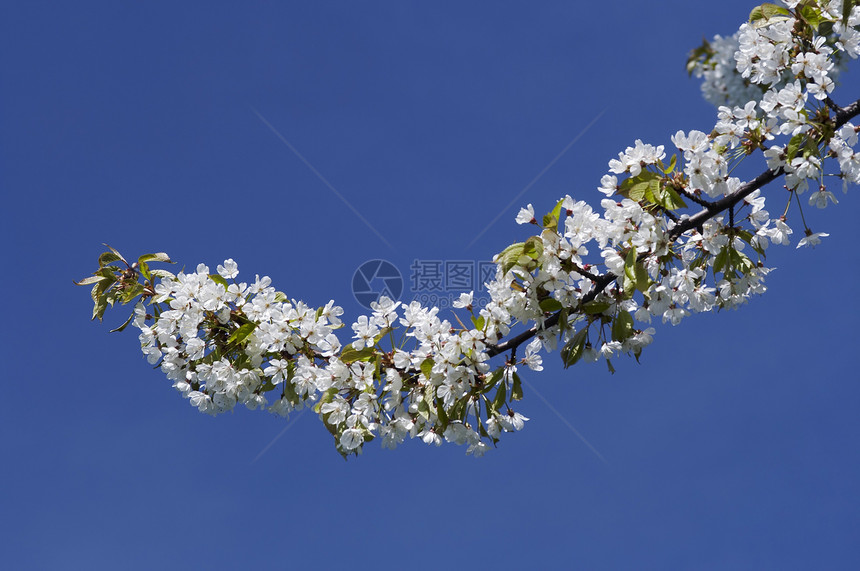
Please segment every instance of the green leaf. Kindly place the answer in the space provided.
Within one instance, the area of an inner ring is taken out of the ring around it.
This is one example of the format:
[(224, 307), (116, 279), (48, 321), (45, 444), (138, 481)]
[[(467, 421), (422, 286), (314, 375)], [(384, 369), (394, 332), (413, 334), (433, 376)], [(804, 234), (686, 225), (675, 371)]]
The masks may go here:
[(437, 397), (435, 402), (436, 408), (436, 413), (438, 420), (437, 426), (439, 431), (442, 432), (446, 429), (449, 423), (449, 419), (441, 398)]
[(319, 401), (313, 408), (314, 412), (318, 414), (320, 413), (322, 405), (333, 401), (335, 395), (337, 394), (338, 390), (337, 388), (329, 388), (324, 392)]
[(497, 411), (501, 409), (505, 402), (507, 397), (507, 390), (506, 383), (500, 383), (498, 388), (494, 399), (492, 403), (493, 410)]
[(539, 306), (542, 311), (546, 313), (550, 313), (558, 311), (563, 307), (561, 303), (554, 298), (550, 297), (540, 301)]
[(427, 358), (421, 363), (420, 368), (421, 372), (424, 374), (425, 378), (429, 380), (431, 378), (432, 370), (434, 364), (434, 360), (430, 358)]
[(279, 303), (283, 303), (289, 301), (289, 299), (285, 293), (280, 291), (276, 291), (275, 294), (274, 300)]
[[(293, 376), (293, 371), (291, 370), (288, 375), (288, 379), (283, 383), (279, 385), (283, 387), (284, 396), (288, 399), (287, 400), (293, 404), (297, 404), (300, 400), (298, 395), (295, 390), (295, 385), (290, 381)], [(294, 368), (294, 362), (290, 360), (290, 369)]]
[(504, 367), (499, 367), (484, 379), (484, 384), (481, 392), (487, 392), (490, 390), (504, 378)]
[(384, 327), (374, 338), (374, 343), (377, 344), (387, 335), (392, 331), (395, 329), (392, 327)]
[(511, 400), (516, 401), (520, 401), (523, 397), (522, 383), (518, 374), (515, 371), (512, 375), (513, 381), (511, 391)]
[(516, 252), (516, 257), (519, 257), (522, 253), (522, 249), (525, 243), (521, 242), (512, 244), (507, 247), (501, 252), (494, 257), (498, 260), (497, 261), (508, 257), (511, 252)]
[(235, 343), (238, 344), (242, 342), (253, 332), (257, 325), (257, 324), (253, 322), (249, 322), (242, 325), (232, 333), (228, 339), (227, 344), (230, 345)]
[[(622, 182), (619, 189), (619, 194), (637, 202), (646, 202), (658, 205), (670, 210), (674, 210), (681, 207), (686, 207), (685, 203), (674, 189), (666, 183), (661, 175), (655, 172), (644, 171), (635, 177), (630, 177)], [(674, 170), (678, 155), (673, 155), (670, 166), (665, 172)]]
[(700, 253), (693, 261), (690, 265), (690, 269), (695, 269), (703, 267), (706, 263), (707, 257), (704, 253)]
[(727, 263), (729, 259), (729, 246), (723, 246), (720, 251), (717, 255), (714, 260), (713, 270), (715, 275), (723, 270)]
[(753, 234), (746, 230), (737, 230), (737, 235), (754, 248), (752, 249), (762, 257), (766, 257), (766, 252), (761, 246), (753, 244)]
[(343, 348), (340, 355), (340, 360), (347, 364), (357, 361), (368, 361), (375, 355), (375, 350), (371, 347), (365, 347), (360, 350), (355, 349), (351, 344)]
[(229, 285), (225, 278), (224, 278), (219, 274), (209, 274), (209, 278), (216, 283), (222, 286), (226, 290), (228, 289)]
[(589, 315), (593, 315), (600, 314), (607, 310), (612, 304), (608, 302), (598, 301), (592, 301), (584, 304), (583, 309), (585, 313)]
[(434, 414), (436, 414), (435, 408), (435, 404), (437, 397), (437, 387), (433, 385), (428, 383), (424, 388), (424, 400), (428, 405), (428, 409)]
[(785, 149), (785, 152), (787, 157), (786, 162), (791, 162), (797, 155), (804, 141), (804, 134), (797, 134), (791, 138)]
[(575, 364), (581, 358), (583, 354), (587, 336), (588, 328), (586, 327), (577, 332), (565, 345), (560, 352), (565, 368), (567, 368)]
[(543, 242), (539, 236), (532, 236), (524, 243), (523, 254), (533, 259), (537, 259), (543, 254)]
[(823, 20), (821, 12), (814, 7), (808, 4), (801, 4), (796, 8), (797, 15), (811, 27), (813, 31), (817, 31), (819, 26)]
[(158, 252), (157, 253), (153, 253), (141, 255), (138, 259), (137, 264), (142, 275), (147, 279), (151, 279), (151, 271), (148, 265), (149, 262), (174, 263), (165, 252)]
[(631, 248), (628, 252), (625, 261), (625, 270), (623, 284), (622, 283), (623, 291), (630, 297), (635, 289), (646, 292), (651, 283), (650, 278), (642, 262), (638, 260), (638, 256), (635, 248)]
[[(207, 354), (203, 357), (193, 362), (194, 365), (203, 364), (210, 365), (222, 358), (222, 352), (219, 347), (215, 347), (214, 350)], [(276, 387), (270, 383), (272, 382), (268, 380), (264, 382), (261, 388), (264, 392), (274, 389)]]
[(124, 304), (128, 304), (142, 294), (144, 290), (143, 285), (137, 282), (129, 285), (121, 292), (121, 297), (120, 301)]
[(692, 50), (689, 55), (686, 64), (686, 68), (688, 75), (692, 75), (696, 68), (700, 64), (705, 65), (709, 63), (715, 52), (708, 41), (703, 39), (702, 45)]
[(560, 216), (560, 212), (562, 207), (563, 199), (559, 200), (554, 209), (543, 217), (543, 228), (557, 229)]
[(853, 8), (857, 4), (857, 0), (843, 0), (842, 19), (843, 25), (847, 26), (849, 18)]
[(539, 236), (533, 236), (525, 242), (513, 244), (509, 246), (502, 252), (495, 257), (494, 261), (501, 266), (504, 273), (519, 265), (528, 271), (532, 271), (536, 266), (535, 261), (543, 254), (543, 243)]
[(476, 330), (483, 331), (485, 323), (485, 319), (483, 315), (475, 316), (473, 315), (471, 318), (473, 324)]
[(102, 322), (103, 315), (106, 310), (107, 306), (107, 302), (100, 300), (95, 303), (91, 320), (97, 319)]
[(755, 264), (743, 253), (731, 247), (729, 253), (732, 266), (738, 269), (745, 274), (754, 268)]
[(471, 397), (471, 394), (467, 394), (460, 398), (448, 412), (449, 420), (464, 420), (466, 413), (468, 402)]
[(649, 184), (645, 189), (645, 193), (644, 198), (645, 202), (652, 204), (660, 204), (660, 194), (659, 181), (653, 185)]
[(566, 307), (560, 310), (558, 323), (561, 331), (565, 331), (569, 328), (568, 315), (569, 311)]
[(417, 408), (419, 416), (423, 418), (425, 422), (430, 422), (430, 408), (426, 398), (423, 398), (418, 404)]
[(517, 264), (518, 260), (524, 254), (525, 242), (510, 245), (494, 257), (494, 261), (501, 266), (502, 271), (506, 273)]
[(113, 271), (108, 268), (103, 268), (95, 272), (105, 278), (94, 285), (91, 291), (91, 297), (94, 303), (94, 307), (92, 317), (93, 320), (98, 319), (101, 321), (108, 304), (113, 305), (113, 300), (111, 289), (117, 280), (116, 276)]
[[(92, 320), (97, 318), (101, 321), (108, 305), (113, 306), (115, 299), (115, 293), (110, 289), (102, 291), (95, 303)], [(102, 282), (94, 286), (94, 290), (99, 287), (106, 282)]]
[(105, 246), (115, 255), (117, 260), (121, 260), (123, 262), (128, 266), (129, 264), (119, 252), (108, 244), (102, 244)]
[(118, 268), (110, 266), (101, 268), (94, 273), (94, 275), (100, 275), (112, 279), (116, 280), (120, 272)]
[(671, 186), (667, 184), (661, 187), (661, 198), (660, 205), (664, 207), (665, 209), (673, 211), (680, 208), (686, 208), (687, 206), (677, 191)]
[(671, 174), (674, 170), (676, 166), (677, 162), (677, 154), (673, 154), (670, 160), (669, 166), (668, 167), (664, 169), (664, 173), (667, 174)]
[(635, 269), (635, 278), (636, 288), (640, 291), (644, 293), (648, 290), (652, 282), (646, 268), (641, 262), (637, 262)]
[(123, 324), (118, 327), (114, 329), (110, 330), (110, 332), (120, 332), (124, 330), (133, 320), (135, 316), (135, 315), (134, 311), (129, 317)]
[[(94, 285), (91, 291), (91, 299), (95, 302), (97, 302), (104, 290), (117, 280), (114, 278), (107, 278), (107, 279)], [(108, 282), (107, 286), (104, 286), (105, 282)]]
[(95, 275), (83, 279), (79, 281), (72, 282), (76, 285), (81, 286), (93, 284), (109, 278), (105, 276), (99, 275)]
[(754, 8), (750, 14), (749, 21), (756, 27), (760, 27), (768, 25), (776, 21), (789, 19), (792, 17), (790, 12), (784, 7), (769, 3), (765, 3)]
[(650, 194), (651, 197), (650, 202), (654, 202), (654, 198), (659, 191), (659, 185), (660, 175), (654, 172), (648, 171), (642, 171), (639, 175), (625, 179), (619, 186), (619, 194), (634, 201), (641, 202)]
[(158, 262), (169, 263), (173, 263), (167, 254), (163, 252), (156, 253), (152, 253), (143, 255), (138, 258), (138, 264), (148, 263), (153, 261)]
[(145, 263), (139, 263), (138, 266), (138, 270), (143, 277), (147, 280), (151, 280), (151, 276), (148, 264), (144, 262)]
[(99, 266), (104, 267), (107, 265), (117, 261), (124, 261), (121, 256), (113, 252), (109, 251), (102, 253), (99, 257)]
[(161, 269), (153, 269), (149, 271), (153, 277), (157, 277), (161, 279), (171, 279), (171, 280), (175, 279), (175, 275), (167, 270)]
[(634, 279), (631, 279), (625, 272), (621, 285), (621, 291), (623, 295), (623, 299), (631, 299), (636, 289), (636, 283)]
[(628, 252), (625, 259), (625, 268), (624, 266), (625, 273), (631, 280), (635, 280), (636, 276), (635, 273), (635, 269), (637, 258), (637, 253), (635, 248), (631, 248)]
[(737, 236), (739, 237), (747, 243), (751, 245), (752, 243), (752, 239), (753, 235), (747, 230), (742, 229), (736, 231)]
[(612, 336), (613, 340), (622, 342), (633, 336), (634, 332), (634, 320), (630, 312), (622, 311), (615, 318), (612, 328)]

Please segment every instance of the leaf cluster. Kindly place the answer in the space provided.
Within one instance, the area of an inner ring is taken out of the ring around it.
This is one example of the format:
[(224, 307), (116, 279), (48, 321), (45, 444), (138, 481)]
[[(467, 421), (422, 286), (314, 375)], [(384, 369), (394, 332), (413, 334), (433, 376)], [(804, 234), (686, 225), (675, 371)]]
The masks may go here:
[[(148, 265), (152, 262), (173, 263), (167, 254), (162, 252), (142, 255), (131, 265), (114, 247), (104, 244), (109, 249), (98, 256), (99, 267), (91, 276), (73, 283), (80, 286), (93, 285), (91, 296), (94, 304), (92, 318), (101, 321), (108, 306), (112, 307), (117, 302), (124, 305), (136, 300), (139, 296), (148, 297), (154, 295), (151, 281), (153, 274)], [(122, 325), (113, 331), (121, 331), (132, 321), (134, 313)], [(164, 270), (155, 270), (157, 276)]]

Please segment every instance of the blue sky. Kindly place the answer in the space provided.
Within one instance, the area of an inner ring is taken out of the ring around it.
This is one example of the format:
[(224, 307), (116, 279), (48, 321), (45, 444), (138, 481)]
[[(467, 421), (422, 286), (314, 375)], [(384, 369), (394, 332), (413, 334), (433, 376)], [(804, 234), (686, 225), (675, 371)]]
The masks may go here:
[[(104, 324), (91, 323), (89, 293), (71, 283), (93, 271), (104, 241), (131, 256), (162, 250), (189, 267), (235, 258), (244, 277), (267, 273), (280, 289), (315, 306), (334, 298), (352, 318), (364, 311), (350, 292), (353, 273), (365, 260), (387, 259), (407, 277), (414, 259), (483, 261), (526, 234), (512, 220), (526, 202), (546, 211), (564, 194), (598, 203), (596, 187), (610, 160), (637, 138), (663, 145), (677, 129), (710, 129), (716, 115), (684, 71), (685, 54), (705, 37), (733, 32), (754, 4), (730, 0), (718, 3), (624, 1), (607, 4), (563, 2), (436, 2), (60, 3), (12, 2), (0, 7), (0, 175), (4, 204), (6, 326), (2, 331), (4, 394), (0, 408), (3, 567), (11, 569), (294, 568), (575, 568), (726, 569), (855, 568), (860, 560), (858, 382), (852, 352), (858, 340), (853, 286), (858, 278), (856, 188), (807, 222), (832, 236), (813, 251), (771, 247), (769, 292), (739, 311), (692, 317), (677, 327), (661, 326), (641, 365), (621, 359), (612, 377), (601, 364), (562, 369), (553, 353), (544, 372), (529, 374), (522, 411), (532, 421), (481, 460), (467, 458), (462, 448), (409, 442), (392, 453), (371, 442), (362, 457), (344, 463), (314, 416), (287, 421), (261, 412), (239, 411), (215, 419), (196, 413), (143, 358), (134, 333), (108, 334), (127, 314), (109, 311)], [(834, 98), (843, 104), (860, 96), (857, 69), (850, 69)], [(607, 461), (600, 460), (567, 426), (578, 430)]]

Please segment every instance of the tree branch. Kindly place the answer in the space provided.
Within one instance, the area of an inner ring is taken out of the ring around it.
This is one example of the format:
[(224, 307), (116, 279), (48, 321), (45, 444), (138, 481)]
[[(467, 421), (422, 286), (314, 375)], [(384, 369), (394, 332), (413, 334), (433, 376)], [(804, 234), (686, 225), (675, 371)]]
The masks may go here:
[[(733, 207), (755, 191), (776, 179), (783, 174), (783, 169), (767, 170), (740, 187), (737, 191), (714, 202), (694, 201), (698, 203), (705, 202), (706, 206), (702, 210), (688, 218), (683, 219), (670, 230), (669, 237), (672, 242), (676, 241), (684, 232), (700, 226), (708, 220)], [(492, 357), (510, 350), (514, 350), (522, 344), (530, 340), (541, 330), (548, 329), (558, 324), (562, 312), (558, 311), (545, 320), (542, 327), (536, 324), (527, 330), (504, 342), (489, 346), (487, 353)], [(592, 277), (595, 287), (580, 300), (579, 307), (591, 301), (618, 277), (608, 272)], [(836, 114), (835, 129), (839, 129), (852, 118), (860, 115), (860, 99), (843, 108), (839, 108)], [(683, 195), (689, 197), (689, 192)]]

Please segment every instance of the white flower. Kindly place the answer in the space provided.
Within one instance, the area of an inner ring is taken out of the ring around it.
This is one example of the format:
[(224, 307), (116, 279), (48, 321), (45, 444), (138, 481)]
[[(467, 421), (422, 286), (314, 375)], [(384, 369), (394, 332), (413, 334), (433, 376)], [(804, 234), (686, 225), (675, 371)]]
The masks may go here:
[(479, 441), (469, 446), (466, 452), (467, 455), (472, 455), (476, 457), (482, 457), (490, 448), (488, 444), (482, 441)]
[(621, 343), (617, 341), (611, 341), (602, 345), (599, 351), (601, 356), (607, 359), (609, 359), (617, 354), (621, 349)]
[(427, 444), (434, 444), (439, 447), (443, 441), (441, 437), (429, 428), (425, 428), (419, 435), (423, 442)]
[(820, 186), (818, 191), (811, 193), (809, 201), (809, 204), (821, 209), (826, 208), (829, 199), (834, 204), (838, 203), (833, 194), (830, 192), (823, 186)]
[(353, 343), (353, 347), (357, 350), (360, 350), (366, 347), (372, 347), (374, 344), (374, 337), (381, 331), (374, 323), (370, 322), (367, 316), (360, 316), (356, 322), (352, 324), (352, 328), (355, 333), (354, 337), (357, 340)]
[(521, 208), (516, 218), (516, 222), (519, 224), (535, 223), (534, 210), (532, 204), (528, 204), (526, 208)]
[(345, 430), (341, 436), (339, 441), (342, 448), (347, 451), (351, 451), (357, 448), (362, 444), (364, 439), (361, 430), (352, 428)]
[(774, 145), (764, 151), (763, 153), (766, 159), (767, 166), (771, 170), (776, 170), (785, 165), (785, 155), (784, 148), (777, 145)]
[(520, 430), (524, 427), (524, 423), (530, 419), (519, 413), (509, 410), (507, 414), (503, 414), (498, 417), (498, 420), (503, 429), (507, 431), (515, 431)]
[(690, 131), (689, 135), (685, 135), (684, 132), (679, 130), (675, 135), (670, 138), (672, 142), (679, 150), (686, 151), (693, 153), (698, 153), (706, 151), (709, 146), (707, 135), (700, 131), (696, 130)]
[(833, 80), (825, 76), (816, 83), (809, 83), (807, 86), (809, 93), (819, 100), (823, 100), (827, 98), (830, 92), (832, 92), (835, 86)]
[(223, 278), (227, 279), (231, 279), (235, 278), (238, 274), (238, 267), (236, 262), (232, 258), (225, 260), (223, 265), (217, 265), (217, 271)]
[(271, 377), (271, 382), (275, 385), (279, 384), (285, 380), (288, 374), (290, 361), (283, 359), (272, 359), (269, 366), (263, 371), (264, 376)]
[(473, 300), (473, 295), (474, 291), (469, 293), (461, 293), (458, 299), (453, 302), (453, 308), (471, 308)]
[(616, 176), (607, 174), (601, 178), (600, 184), (599, 191), (608, 197), (612, 196), (619, 188)]
[(811, 246), (813, 247), (821, 243), (821, 238), (830, 236), (828, 233), (813, 233), (808, 230), (806, 236), (800, 240), (797, 246), (797, 250), (798, 249), (805, 246)]
[(543, 371), (542, 362), (542, 358), (538, 353), (542, 347), (542, 343), (540, 339), (536, 337), (528, 344), (526, 351), (526, 356), (521, 360), (531, 369), (537, 371)]
[(775, 227), (771, 229), (767, 230), (767, 235), (774, 244), (788, 245), (789, 241), (788, 236), (793, 233), (792, 229), (781, 219), (777, 219), (775, 222)]

